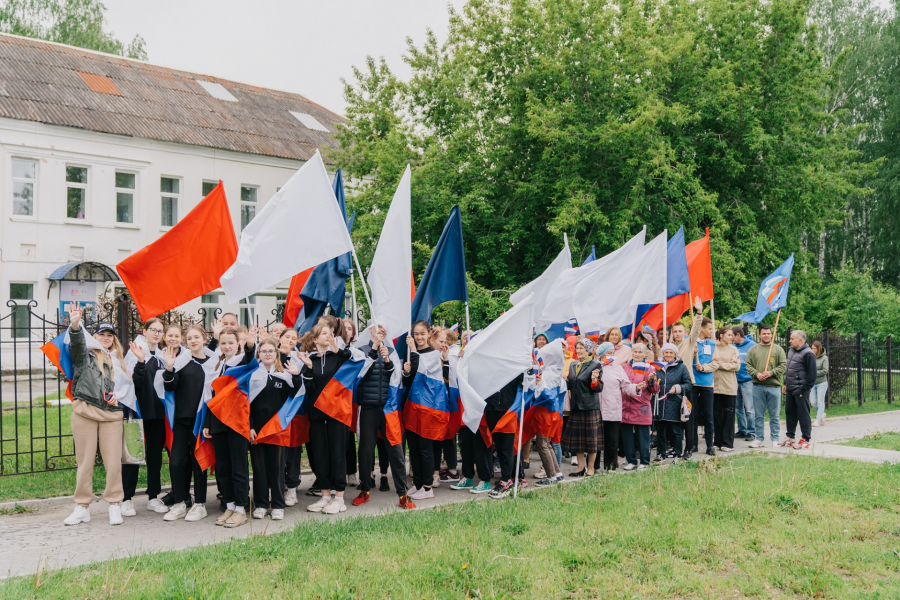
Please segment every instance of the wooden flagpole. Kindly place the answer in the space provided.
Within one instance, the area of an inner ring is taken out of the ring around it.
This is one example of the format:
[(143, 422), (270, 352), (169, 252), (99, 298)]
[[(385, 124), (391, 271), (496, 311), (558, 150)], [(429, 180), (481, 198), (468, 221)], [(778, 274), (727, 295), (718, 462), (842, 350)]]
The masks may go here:
[(767, 361), (766, 359), (764, 370), (768, 371), (769, 360), (770, 360), (773, 347), (775, 343), (775, 336), (777, 331), (778, 323), (780, 318), (781, 308), (779, 308), (776, 316), (776, 320), (775, 325), (773, 329), (772, 338), (767, 355)]

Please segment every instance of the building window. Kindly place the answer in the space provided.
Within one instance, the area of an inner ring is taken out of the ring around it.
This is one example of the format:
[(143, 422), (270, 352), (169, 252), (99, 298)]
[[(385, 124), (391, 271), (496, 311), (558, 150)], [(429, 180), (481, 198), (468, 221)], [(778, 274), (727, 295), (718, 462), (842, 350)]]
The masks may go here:
[(256, 310), (256, 295), (241, 300), (239, 305), (240, 309), (240, 324), (248, 327), (253, 324), (255, 324)]
[(66, 166), (67, 205), (67, 218), (72, 219), (84, 219), (86, 210), (86, 196), (88, 180), (88, 169), (84, 167)]
[(241, 229), (243, 230), (255, 216), (258, 191), (258, 187), (248, 186), (241, 186)]
[(33, 299), (34, 288), (34, 284), (30, 283), (10, 283), (10, 300), (18, 301), (12, 312), (12, 338), (25, 338), (29, 337), (30, 321), (30, 310), (27, 302)]
[(115, 176), (116, 198), (116, 221), (120, 223), (134, 224), (134, 198), (136, 185), (136, 176), (134, 173), (120, 172), (116, 171)]
[(178, 222), (178, 203), (180, 195), (180, 180), (175, 178), (161, 177), (161, 225), (164, 227), (172, 227)]
[(202, 181), (202, 198), (204, 198), (218, 185), (218, 181)]
[(34, 216), (34, 193), (36, 177), (36, 161), (32, 160), (12, 158), (12, 165), (13, 197), (13, 214), (23, 216)]
[(218, 307), (218, 296), (214, 294), (203, 294), (201, 297), (201, 308), (205, 310), (205, 314), (203, 317), (203, 324), (206, 329), (210, 331), (211, 330), (216, 318), (216, 310)]

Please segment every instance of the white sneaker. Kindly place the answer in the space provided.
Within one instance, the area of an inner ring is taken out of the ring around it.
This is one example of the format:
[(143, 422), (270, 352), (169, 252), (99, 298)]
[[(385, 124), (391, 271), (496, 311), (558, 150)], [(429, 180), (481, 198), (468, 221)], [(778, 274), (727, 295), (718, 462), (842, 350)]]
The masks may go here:
[(419, 491), (416, 487), (415, 485), (409, 488), (408, 487), (407, 493), (410, 497), (417, 493)]
[(152, 498), (148, 503), (147, 508), (151, 511), (159, 513), (167, 513), (169, 509), (160, 499), (156, 498)]
[(574, 466), (576, 466), (578, 465), (578, 461), (577, 457), (573, 456), (571, 459), (570, 464)]
[(719, 450), (726, 453), (729, 453), (734, 451), (734, 448), (726, 447), (721, 447)]
[(282, 509), (273, 509), (270, 516), (272, 520), (283, 520), (284, 518), (284, 510)]
[(772, 447), (775, 448), (779, 448), (780, 446), (779, 442), (773, 441), (772, 443)]
[(331, 515), (346, 511), (346, 506), (343, 497), (335, 497), (322, 511), (323, 513)]
[(749, 443), (749, 447), (754, 448), (760, 448), (764, 447), (764, 442), (761, 440), (757, 439), (755, 440), (754, 440)]
[(136, 511), (133, 505), (132, 500), (126, 500), (121, 503), (121, 512), (122, 516), (129, 517), (136, 516)]
[(174, 505), (170, 508), (163, 518), (164, 521), (174, 521), (178, 519), (186, 516), (187, 511), (185, 503), (182, 502)]
[(637, 470), (645, 470), (649, 467), (648, 466), (643, 464), (639, 464), (637, 468)]
[(110, 525), (118, 525), (123, 524), (124, 520), (122, 516), (121, 508), (120, 504), (111, 504), (108, 509), (109, 515), (109, 521)]
[(263, 508), (258, 508), (253, 511), (252, 516), (255, 519), (264, 519), (267, 513), (267, 509)]
[(825, 424), (825, 417), (824, 417), (817, 422), (819, 422), (819, 426), (824, 426)]
[(429, 490), (424, 488), (409, 496), (413, 499), (418, 500), (429, 499), (434, 498), (434, 494), (433, 490)]
[(89, 509), (77, 504), (71, 515), (64, 520), (64, 524), (68, 526), (75, 525), (82, 523), (88, 523), (91, 519)]
[(357, 473), (354, 473), (350, 475), (347, 475), (347, 485), (355, 486), (360, 484), (359, 478)]
[(286, 506), (291, 507), (297, 504), (298, 500), (296, 488), (288, 488), (285, 494), (284, 500)]
[(319, 500), (313, 504), (308, 506), (307, 509), (310, 512), (317, 513), (321, 513), (326, 506), (332, 501), (330, 495), (324, 498), (324, 496)]
[(811, 425), (813, 427), (819, 427), (821, 424), (822, 423), (818, 420), (812, 420)]
[(195, 503), (185, 517), (185, 521), (191, 522), (195, 522), (207, 517), (207, 511), (204, 505)]
[(624, 467), (624, 471), (631, 471), (636, 469), (637, 467), (636, 465), (629, 463), (627, 463)]
[(432, 484), (433, 482), (432, 488), (436, 488), (440, 486), (440, 477), (438, 473), (434, 473), (436, 474), (433, 474), (433, 479)]

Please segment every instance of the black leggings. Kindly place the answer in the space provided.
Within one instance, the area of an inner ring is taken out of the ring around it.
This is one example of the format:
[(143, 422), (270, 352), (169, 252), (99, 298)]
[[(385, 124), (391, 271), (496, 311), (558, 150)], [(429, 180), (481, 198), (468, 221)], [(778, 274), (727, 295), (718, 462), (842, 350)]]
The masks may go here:
[(605, 420), (601, 422), (604, 429), (604, 443), (603, 462), (605, 470), (613, 470), (617, 468), (618, 464), (618, 453), (621, 421), (609, 421)]
[(313, 470), (316, 476), (316, 484), (323, 490), (333, 490), (337, 492), (344, 492), (346, 485), (346, 477), (347, 461), (346, 454), (350, 432), (349, 428), (341, 422), (331, 418), (321, 420), (311, 421), (309, 434), (311, 448), (309, 453)]
[[(359, 459), (361, 491), (368, 491), (375, 485), (370, 473), (374, 468), (374, 451), (379, 442), (384, 441), (385, 450), (379, 447), (379, 460), (382, 461), (381, 468), (382, 477), (387, 471), (387, 462), (389, 461), (396, 491), (399, 496), (404, 496), (407, 491), (407, 480), (404, 451), (402, 443), (391, 447), (386, 440), (386, 422), (382, 407), (361, 408), (359, 415)], [(383, 436), (378, 438), (379, 432)]]
[(165, 419), (143, 420), (145, 444), (145, 455), (147, 479), (147, 495), (152, 499), (157, 497), (161, 492), (161, 472), (166, 434)]
[(249, 505), (249, 469), (248, 452), (249, 442), (241, 434), (226, 426), (226, 430), (221, 432), (212, 434), (212, 441), (215, 453), (216, 463), (216, 479), (223, 502), (235, 504), (246, 509)]
[(703, 387), (694, 385), (692, 392), (692, 396), (693, 406), (689, 422), (690, 423), (689, 430), (691, 437), (689, 441), (690, 445), (687, 449), (694, 447), (699, 448), (698, 428), (701, 423), (704, 427), (704, 434), (707, 450), (713, 448), (715, 427), (714, 420), (714, 393), (712, 387)]
[(735, 407), (736, 395), (714, 394), (714, 438), (716, 447), (721, 447), (734, 448)]
[(413, 481), (415, 489), (421, 489), (425, 487), (430, 488), (433, 482), (433, 469), (434, 459), (433, 455), (434, 445), (434, 441), (423, 437), (411, 431), (407, 430), (406, 435), (406, 440), (409, 447), (409, 455), (410, 465), (413, 471)]
[(460, 453), (462, 458), (461, 463), (462, 477), (472, 479), (475, 477), (475, 444), (474, 436), (481, 434), (473, 434), (471, 430), (464, 424), (460, 429), (458, 434)]
[(194, 455), (194, 447), (196, 443), (196, 438), (193, 433), (193, 420), (176, 420), (173, 430), (173, 436), (172, 449), (170, 457), (170, 477), (172, 485), (174, 503), (184, 502), (187, 498), (191, 475), (193, 474), (195, 503), (202, 504), (206, 502), (207, 488), (207, 472), (201, 469)]
[(285, 447), (271, 444), (262, 443), (250, 445), (250, 455), (254, 473), (253, 486), (253, 494), (254, 506), (261, 508), (283, 509), (286, 507), (284, 497)]

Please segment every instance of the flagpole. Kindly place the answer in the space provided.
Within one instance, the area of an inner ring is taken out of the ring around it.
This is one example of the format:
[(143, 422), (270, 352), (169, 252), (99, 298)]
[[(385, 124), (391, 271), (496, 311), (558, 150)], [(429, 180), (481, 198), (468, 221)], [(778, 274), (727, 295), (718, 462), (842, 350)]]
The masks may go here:
[(359, 335), (359, 324), (357, 316), (356, 294), (355, 283), (354, 270), (351, 266), (350, 272), (351, 286), (351, 303), (352, 319), (355, 325), (355, 331), (358, 338)]
[[(665, 269), (666, 290), (665, 297), (663, 304), (663, 337), (664, 343), (667, 338), (666, 334), (667, 322), (667, 315), (668, 293), (668, 252), (667, 250)], [(656, 340), (656, 332), (654, 332), (654, 343), (659, 343)], [(667, 239), (668, 241), (668, 229), (665, 230)]]
[(781, 308), (779, 308), (776, 316), (776, 320), (772, 335), (772, 339), (770, 344), (764, 369), (766, 371), (768, 371), (769, 360), (770, 360), (773, 347), (775, 343), (775, 336), (777, 331), (778, 323), (780, 318)]
[(374, 314), (372, 316), (371, 301), (369, 294), (360, 264), (355, 250), (355, 246), (352, 247), (352, 252), (357, 268), (366, 299), (367, 303), (370, 313), (370, 318), (374, 318)]
[(525, 389), (523, 385), (522, 398), (520, 408), (518, 434), (518, 448), (514, 478), (514, 498), (517, 498), (520, 468), (521, 462), (523, 429), (524, 419)]
[[(470, 333), (470, 326), (469, 305), (467, 300), (465, 304), (466, 320), (466, 331)], [(464, 346), (467, 345), (468, 341), (469, 341), (467, 337), (466, 343), (462, 345)], [(471, 336), (471, 333), (468, 334)]]
[(714, 299), (711, 298), (710, 300), (711, 314), (711, 318), (714, 331), (716, 328), (715, 324), (714, 303)]

